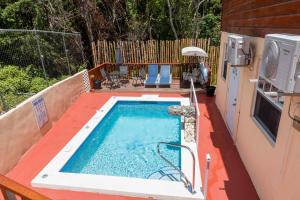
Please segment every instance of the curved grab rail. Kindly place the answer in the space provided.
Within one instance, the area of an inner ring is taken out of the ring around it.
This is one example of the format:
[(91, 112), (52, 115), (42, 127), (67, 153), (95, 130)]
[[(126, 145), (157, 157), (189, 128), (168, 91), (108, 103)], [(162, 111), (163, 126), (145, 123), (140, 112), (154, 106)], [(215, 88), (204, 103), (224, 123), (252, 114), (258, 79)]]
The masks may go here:
[[(176, 144), (165, 142), (159, 142), (157, 145), (157, 152), (164, 161), (166, 161), (166, 162), (180, 173), (184, 180), (185, 187), (192, 193), (193, 193), (196, 191), (194, 190), (195, 186), (195, 156), (193, 152), (188, 146)], [(160, 145), (163, 144), (168, 146), (171, 146), (180, 148), (184, 148), (188, 150), (191, 154), (193, 159), (193, 176), (192, 183), (191, 183), (183, 172), (176, 166), (166, 158), (165, 157), (161, 155), (160, 149)]]

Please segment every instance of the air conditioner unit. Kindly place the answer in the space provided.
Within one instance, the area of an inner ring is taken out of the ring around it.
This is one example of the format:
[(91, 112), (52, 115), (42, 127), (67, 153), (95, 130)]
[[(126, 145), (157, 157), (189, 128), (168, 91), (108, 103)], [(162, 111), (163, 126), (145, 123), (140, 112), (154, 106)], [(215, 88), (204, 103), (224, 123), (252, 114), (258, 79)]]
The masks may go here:
[(243, 36), (231, 34), (228, 37), (227, 51), (228, 59), (229, 62), (231, 66), (245, 66), (250, 64), (251, 60), (251, 52), (252, 52), (250, 48), (250, 38), (247, 36)]
[(265, 79), (278, 89), (283, 92), (294, 93), (300, 93), (300, 66), (299, 62), (300, 54), (300, 36), (296, 35), (280, 34), (269, 34), (265, 36), (264, 51), (260, 68), (260, 76)]

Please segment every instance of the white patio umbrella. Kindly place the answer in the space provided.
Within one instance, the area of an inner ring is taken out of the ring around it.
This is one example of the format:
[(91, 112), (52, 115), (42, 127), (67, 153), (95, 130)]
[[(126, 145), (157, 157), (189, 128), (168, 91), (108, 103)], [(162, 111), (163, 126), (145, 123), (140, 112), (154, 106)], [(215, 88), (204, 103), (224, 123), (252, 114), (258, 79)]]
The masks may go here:
[[(208, 81), (208, 70), (204, 65), (200, 65), (200, 71), (195, 71), (194, 69), (192, 73), (190, 72), (183, 72), (183, 79), (186, 80), (191, 80), (192, 77), (192, 80), (199, 80), (201, 84), (206, 84)], [(208, 57), (208, 54), (202, 49), (197, 47), (191, 46), (190, 47), (186, 47), (182, 49), (182, 55), (185, 56), (189, 56), (204, 57)]]
[(208, 54), (202, 49), (197, 47), (189, 46), (191, 47), (186, 47), (182, 49), (182, 55), (185, 56), (195, 56), (204, 57), (208, 57)]

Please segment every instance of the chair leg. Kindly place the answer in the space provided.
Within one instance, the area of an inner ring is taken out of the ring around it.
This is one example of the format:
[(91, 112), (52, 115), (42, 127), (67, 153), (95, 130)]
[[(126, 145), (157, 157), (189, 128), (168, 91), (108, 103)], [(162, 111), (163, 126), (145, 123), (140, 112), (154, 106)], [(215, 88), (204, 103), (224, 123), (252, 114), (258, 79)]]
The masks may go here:
[(113, 85), (111, 81), (110, 81), (106, 84), (108, 84), (110, 91), (112, 89), (112, 85)]

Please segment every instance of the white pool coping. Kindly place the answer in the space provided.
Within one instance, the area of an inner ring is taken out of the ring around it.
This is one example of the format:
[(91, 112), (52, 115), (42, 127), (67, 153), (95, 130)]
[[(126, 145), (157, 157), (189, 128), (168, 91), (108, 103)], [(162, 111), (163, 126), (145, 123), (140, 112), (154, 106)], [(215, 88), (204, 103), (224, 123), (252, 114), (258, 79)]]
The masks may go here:
[[(189, 147), (194, 151), (196, 161), (195, 172), (195, 193), (193, 194), (187, 190), (182, 182), (169, 181), (165, 180), (145, 179), (139, 178), (123, 177), (85, 174), (60, 172), (61, 168), (63, 167), (93, 130), (98, 124), (118, 101), (150, 101), (173, 102), (179, 102), (183, 105), (190, 105), (189, 98), (164, 97), (160, 97), (157, 95), (144, 95), (140, 97), (111, 97), (83, 127), (41, 171), (31, 182), (32, 186), (37, 187), (55, 189), (66, 189), (76, 191), (101, 193), (117, 195), (122, 195), (134, 197), (152, 198), (159, 199), (199, 199), (204, 199), (203, 194), (201, 191), (202, 184), (196, 143), (187, 143), (184, 139), (184, 130), (181, 130), (181, 144)], [(181, 155), (181, 169), (192, 183), (192, 157), (188, 151), (182, 148)]]

